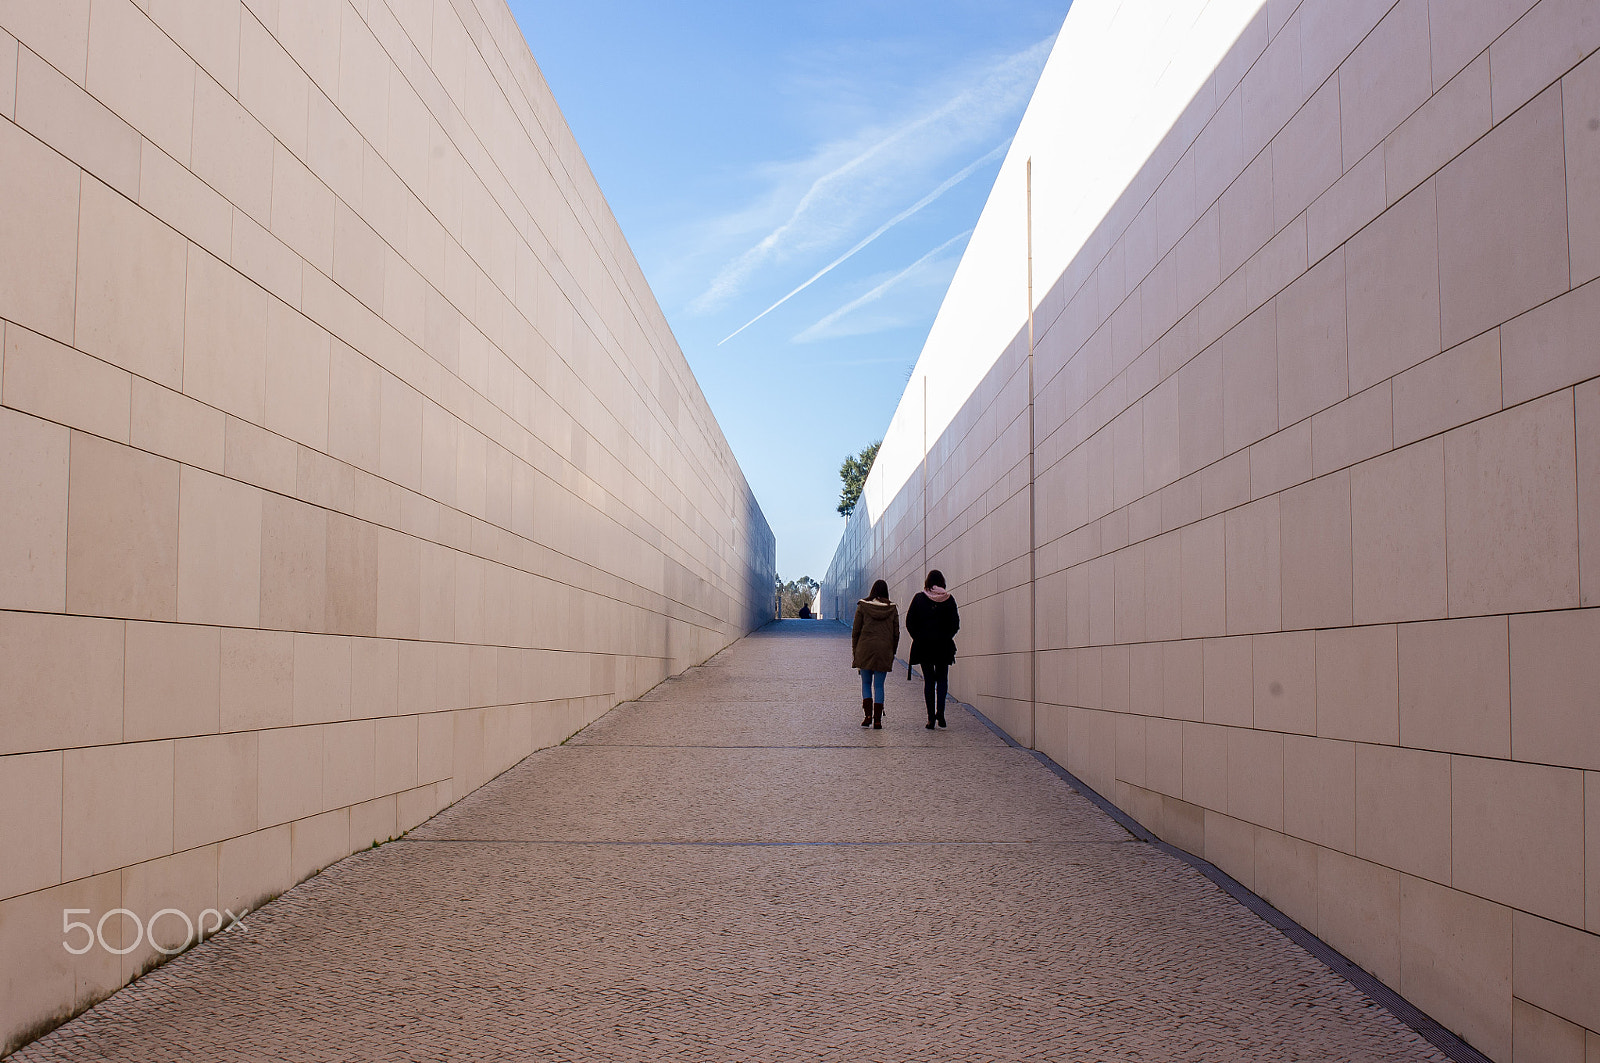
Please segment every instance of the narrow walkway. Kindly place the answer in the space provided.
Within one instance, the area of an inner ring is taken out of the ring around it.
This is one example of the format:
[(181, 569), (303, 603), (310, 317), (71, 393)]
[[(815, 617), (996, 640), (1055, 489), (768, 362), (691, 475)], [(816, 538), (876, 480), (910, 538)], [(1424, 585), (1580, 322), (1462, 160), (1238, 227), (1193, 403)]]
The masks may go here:
[(833, 624), (792, 622), (771, 626), (602, 719), (564, 746), (537, 754), (397, 842), (347, 859), (248, 918), (248, 930), (220, 934), (18, 1054), (18, 1061), (71, 1060), (999, 1060), (1443, 1060), (1431, 1046), (1196, 873), (1127, 833), (1026, 753), (1006, 746), (968, 713), (953, 707), (948, 730), (924, 730), (919, 684), (891, 675), (884, 731), (862, 729), (845, 633)]

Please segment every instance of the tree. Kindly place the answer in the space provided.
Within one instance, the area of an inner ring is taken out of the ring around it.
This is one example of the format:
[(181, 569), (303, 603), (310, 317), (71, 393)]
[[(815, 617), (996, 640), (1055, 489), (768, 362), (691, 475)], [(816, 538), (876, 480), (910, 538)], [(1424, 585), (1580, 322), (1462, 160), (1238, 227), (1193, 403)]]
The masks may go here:
[(808, 576), (803, 576), (796, 580), (785, 582), (780, 577), (776, 577), (775, 588), (779, 600), (780, 618), (797, 618), (802, 607), (813, 605), (820, 588), (820, 584)]
[(857, 455), (847, 457), (841, 466), (840, 473), (843, 486), (837, 511), (840, 515), (848, 517), (859, 500), (866, 480), (881, 445), (881, 439), (865, 448)]

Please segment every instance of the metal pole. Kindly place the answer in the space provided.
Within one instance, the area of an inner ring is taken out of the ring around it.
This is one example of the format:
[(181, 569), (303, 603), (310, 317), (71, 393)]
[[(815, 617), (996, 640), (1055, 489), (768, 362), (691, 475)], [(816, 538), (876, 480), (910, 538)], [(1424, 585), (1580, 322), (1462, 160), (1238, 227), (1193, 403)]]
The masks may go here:
[(1030, 156), (1026, 166), (1027, 223), (1028, 375), (1028, 402), (1029, 530), (1030, 646), (1030, 700), (1031, 704), (1029, 748), (1037, 748), (1036, 735), (1038, 695), (1037, 581), (1036, 565), (1035, 410), (1034, 321), (1032, 214), (1032, 161)]
[(922, 381), (922, 469), (921, 482), (924, 573), (929, 570), (930, 564), (928, 545), (928, 488), (927, 473), (928, 459), (927, 416), (927, 390), (928, 380), (925, 372)]

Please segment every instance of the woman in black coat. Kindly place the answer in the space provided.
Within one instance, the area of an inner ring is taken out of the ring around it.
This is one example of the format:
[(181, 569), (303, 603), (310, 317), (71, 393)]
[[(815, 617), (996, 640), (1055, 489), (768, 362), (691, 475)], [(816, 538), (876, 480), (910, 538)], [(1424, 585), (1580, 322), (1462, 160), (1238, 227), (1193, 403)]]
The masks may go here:
[(912, 640), (908, 662), (922, 665), (925, 684), (925, 699), (928, 717), (927, 728), (946, 727), (944, 710), (948, 692), (948, 671), (956, 652), (954, 637), (960, 626), (957, 603), (944, 587), (945, 580), (940, 570), (930, 570), (925, 578), (925, 589), (913, 598), (906, 615), (906, 626)]

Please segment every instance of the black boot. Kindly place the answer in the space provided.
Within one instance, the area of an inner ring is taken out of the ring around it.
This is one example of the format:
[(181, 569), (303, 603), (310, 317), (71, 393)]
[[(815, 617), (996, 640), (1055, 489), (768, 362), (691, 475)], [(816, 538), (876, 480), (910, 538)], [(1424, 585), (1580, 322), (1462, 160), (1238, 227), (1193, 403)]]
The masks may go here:
[(934, 729), (935, 725), (936, 717), (934, 713), (930, 711), (928, 715), (928, 721), (925, 725), (926, 729)]
[(863, 727), (871, 726), (873, 722), (873, 703), (870, 697), (862, 698), (862, 705), (864, 712), (864, 718), (862, 722)]
[(872, 725), (874, 729), (882, 729), (882, 720), (884, 708), (883, 703), (874, 703), (872, 706)]
[(944, 706), (941, 700), (935, 719), (938, 727), (946, 727), (944, 711)]

